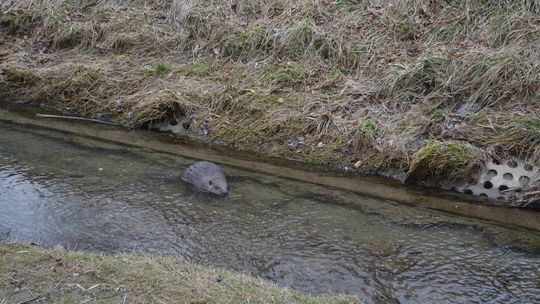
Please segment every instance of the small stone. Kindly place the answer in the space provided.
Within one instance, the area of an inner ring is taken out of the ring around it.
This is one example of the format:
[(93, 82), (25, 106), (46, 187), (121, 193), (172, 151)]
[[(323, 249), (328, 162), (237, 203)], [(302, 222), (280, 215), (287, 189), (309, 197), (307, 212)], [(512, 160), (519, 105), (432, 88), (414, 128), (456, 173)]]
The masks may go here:
[(326, 145), (322, 142), (319, 142), (316, 146), (318, 148), (322, 148)]
[(105, 169), (101, 168), (98, 168), (98, 171), (103, 171)]
[(263, 132), (259, 132), (257, 138), (258, 138), (258, 142), (259, 144), (263, 144), (265, 140), (265, 137)]

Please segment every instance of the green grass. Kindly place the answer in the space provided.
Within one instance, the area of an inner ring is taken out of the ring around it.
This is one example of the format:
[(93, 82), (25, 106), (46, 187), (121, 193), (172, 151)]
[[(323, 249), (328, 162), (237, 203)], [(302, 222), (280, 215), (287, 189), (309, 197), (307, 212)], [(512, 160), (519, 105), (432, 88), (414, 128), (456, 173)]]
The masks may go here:
[(202, 61), (183, 65), (174, 70), (175, 72), (181, 75), (189, 76), (202, 77), (209, 77), (213, 76), (215, 72), (219, 71), (219, 62), (215, 61)]
[(361, 121), (361, 130), (364, 135), (368, 138), (374, 141), (377, 135), (377, 125), (374, 119), (370, 117), (369, 117)]
[(161, 63), (158, 64), (153, 67), (153, 71), (157, 74), (163, 74), (169, 72), (171, 70), (170, 67), (165, 64)]
[(159, 63), (149, 68), (143, 68), (140, 73), (144, 75), (163, 75), (168, 73), (172, 71), (172, 68), (168, 65), (164, 63)]
[(268, 81), (275, 85), (283, 88), (288, 87), (295, 87), (300, 85), (304, 82), (305, 72), (302, 67), (297, 64), (293, 63), (285, 64), (270, 65), (266, 66), (265, 70), (265, 74)]
[(444, 119), (444, 110), (440, 108), (438, 108), (433, 111), (431, 118), (433, 122), (442, 122)]
[(48, 250), (25, 244), (0, 243), (0, 302), (5, 303), (21, 303), (27, 301), (40, 301), (49, 303), (78, 303), (90, 301), (96, 303), (251, 303), (360, 303), (357, 298), (346, 296), (324, 296), (316, 297), (276, 286), (268, 281), (221, 269), (200, 266), (178, 258), (141, 254), (123, 254), (112, 256), (87, 252), (71, 252), (56, 248)]
[(435, 178), (435, 180), (449, 180), (453, 181), (460, 180), (468, 180), (476, 176), (481, 168), (483, 161), (483, 155), (479, 149), (467, 143), (461, 142), (443, 142), (433, 140), (425, 142), (422, 148), (413, 156), (413, 160), (408, 175), (409, 179)]

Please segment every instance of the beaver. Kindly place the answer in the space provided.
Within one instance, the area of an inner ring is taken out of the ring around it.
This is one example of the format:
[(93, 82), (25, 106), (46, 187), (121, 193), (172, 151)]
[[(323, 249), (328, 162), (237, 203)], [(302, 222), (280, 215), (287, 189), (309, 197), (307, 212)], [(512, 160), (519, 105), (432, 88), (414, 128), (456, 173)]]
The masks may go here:
[(220, 196), (225, 196), (228, 194), (229, 190), (226, 178), (221, 168), (217, 165), (211, 162), (204, 161), (200, 161), (195, 163), (186, 169), (181, 176), (182, 180), (195, 186), (198, 191), (211, 193)]

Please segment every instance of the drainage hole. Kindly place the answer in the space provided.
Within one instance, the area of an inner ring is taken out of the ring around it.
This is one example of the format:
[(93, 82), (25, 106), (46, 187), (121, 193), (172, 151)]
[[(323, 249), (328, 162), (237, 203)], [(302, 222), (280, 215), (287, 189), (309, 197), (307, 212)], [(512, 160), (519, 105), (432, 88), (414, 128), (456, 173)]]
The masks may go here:
[(530, 178), (526, 176), (521, 176), (519, 179), (520, 184), (523, 186), (527, 185), (530, 181)]
[(498, 174), (496, 170), (492, 169), (491, 169), (487, 171), (487, 177), (490, 178), (497, 176), (497, 174)]
[(503, 176), (503, 177), (505, 180), (509, 180), (509, 181), (513, 179), (513, 175), (510, 173), (505, 173)]

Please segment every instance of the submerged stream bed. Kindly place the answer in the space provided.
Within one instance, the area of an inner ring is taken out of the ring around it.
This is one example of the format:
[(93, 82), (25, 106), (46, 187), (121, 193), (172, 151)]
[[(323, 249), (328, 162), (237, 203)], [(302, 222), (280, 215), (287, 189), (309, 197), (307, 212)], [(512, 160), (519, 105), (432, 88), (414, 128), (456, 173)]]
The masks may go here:
[(0, 235), (7, 239), (29, 241), (48, 247), (60, 244), (67, 249), (100, 251), (110, 253), (137, 251), (180, 256), (197, 263), (235, 270), (266, 278), (284, 286), (311, 293), (352, 293), (368, 303), (540, 303), (540, 235), (538, 231), (506, 228), (489, 222), (384, 200), (314, 184), (223, 166), (229, 181), (230, 195), (224, 199), (195, 192), (179, 178), (180, 171), (196, 160), (147, 148), (134, 147), (51, 130), (44, 130), (0, 121)]

